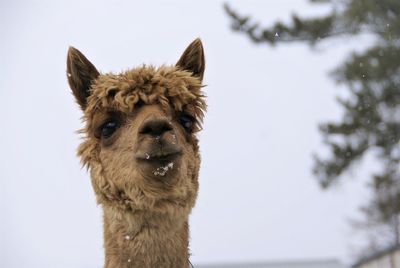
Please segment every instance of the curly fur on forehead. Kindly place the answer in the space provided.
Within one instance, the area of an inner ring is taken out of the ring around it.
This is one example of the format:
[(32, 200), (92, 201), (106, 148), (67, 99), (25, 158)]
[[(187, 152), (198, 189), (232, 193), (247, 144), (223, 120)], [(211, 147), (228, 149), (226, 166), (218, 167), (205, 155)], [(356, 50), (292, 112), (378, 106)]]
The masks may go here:
[(91, 89), (91, 93), (88, 99), (88, 105), (84, 112), (86, 120), (90, 121), (91, 117), (98, 111), (111, 110), (121, 111), (125, 113), (131, 113), (138, 102), (142, 102), (145, 104), (160, 104), (167, 112), (170, 107), (179, 112), (184, 111), (190, 113), (196, 120), (199, 128), (203, 118), (203, 114), (206, 108), (204, 96), (200, 89), (202, 88), (201, 81), (197, 78), (192, 76), (192, 73), (181, 70), (174, 66), (164, 66), (158, 67), (144, 66), (129, 70), (119, 74), (108, 74), (100, 75), (94, 82)]

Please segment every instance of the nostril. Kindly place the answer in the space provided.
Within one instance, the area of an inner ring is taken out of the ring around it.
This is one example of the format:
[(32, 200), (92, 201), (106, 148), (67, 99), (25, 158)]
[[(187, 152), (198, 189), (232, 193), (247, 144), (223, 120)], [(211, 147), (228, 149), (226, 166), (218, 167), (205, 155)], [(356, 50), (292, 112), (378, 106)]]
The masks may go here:
[(171, 131), (172, 127), (168, 121), (161, 119), (152, 119), (143, 123), (142, 127), (138, 130), (140, 134), (145, 134), (153, 136), (159, 136), (166, 132)]

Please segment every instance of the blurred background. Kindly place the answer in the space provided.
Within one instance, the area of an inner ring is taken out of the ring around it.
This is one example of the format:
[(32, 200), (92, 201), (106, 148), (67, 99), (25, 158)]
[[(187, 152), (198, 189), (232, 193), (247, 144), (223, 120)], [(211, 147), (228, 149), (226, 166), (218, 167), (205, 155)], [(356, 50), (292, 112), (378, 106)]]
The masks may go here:
[(209, 106), (200, 140), (202, 155), (199, 198), (191, 216), (191, 261), (195, 267), (224, 267), (317, 268), (361, 267), (400, 268), (399, 228), (400, 194), (399, 162), (400, 158), (400, 2), (396, 0), (296, 0), (262, 1), (258, 0), (198, 1), (169, 0), (161, 1), (92, 0), (84, 1), (17, 0), (0, 2), (0, 113), (2, 117), (0, 137), (0, 268), (41, 267), (101, 267), (103, 262), (101, 210), (96, 205), (87, 172), (81, 167), (75, 152), (80, 140), (75, 131), (82, 127), (80, 111), (73, 98), (66, 81), (66, 53), (70, 44), (79, 49), (103, 72), (118, 72), (142, 64), (174, 64), (188, 44), (198, 36), (203, 40), (206, 56), (205, 90)]

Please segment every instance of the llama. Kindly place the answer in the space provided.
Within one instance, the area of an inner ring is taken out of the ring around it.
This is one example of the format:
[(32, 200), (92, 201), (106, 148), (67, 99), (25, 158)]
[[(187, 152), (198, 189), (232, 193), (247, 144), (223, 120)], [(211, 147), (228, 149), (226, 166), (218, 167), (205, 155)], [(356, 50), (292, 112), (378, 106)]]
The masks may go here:
[(104, 232), (105, 268), (139, 267), (144, 268), (189, 268), (189, 233), (188, 218), (197, 196), (200, 159), (198, 141), (196, 134), (200, 129), (206, 107), (205, 98), (201, 90), (205, 64), (203, 48), (200, 39), (196, 39), (186, 49), (175, 66), (165, 66), (157, 67), (144, 65), (118, 74), (107, 73), (102, 75), (89, 60), (77, 49), (70, 47), (67, 59), (67, 73), (69, 85), (76, 100), (83, 112), (85, 127), (80, 131), (85, 135), (78, 149), (78, 155), (81, 159), (82, 164), (88, 168), (97, 202), (103, 209)]

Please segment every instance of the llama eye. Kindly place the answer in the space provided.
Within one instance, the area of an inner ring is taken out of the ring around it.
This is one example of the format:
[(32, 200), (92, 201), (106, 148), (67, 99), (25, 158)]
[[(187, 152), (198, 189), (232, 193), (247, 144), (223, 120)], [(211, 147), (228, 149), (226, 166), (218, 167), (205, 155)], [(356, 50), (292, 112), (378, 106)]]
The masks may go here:
[(190, 131), (192, 128), (194, 124), (194, 118), (192, 116), (186, 115), (182, 115), (179, 117), (179, 121), (182, 126), (187, 130)]
[(113, 120), (110, 120), (103, 124), (100, 129), (101, 133), (101, 138), (109, 138), (116, 130), (118, 126), (118, 125), (117, 121)]

